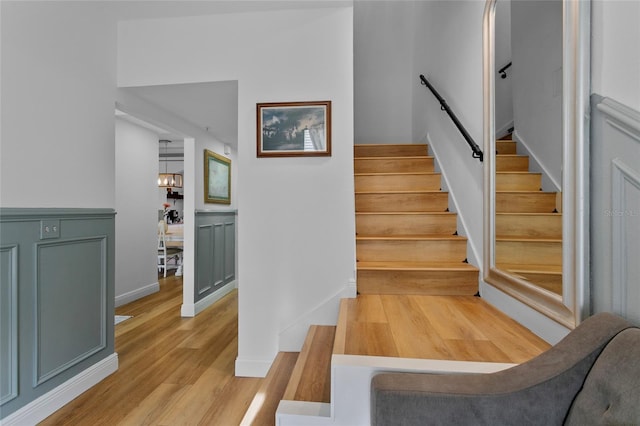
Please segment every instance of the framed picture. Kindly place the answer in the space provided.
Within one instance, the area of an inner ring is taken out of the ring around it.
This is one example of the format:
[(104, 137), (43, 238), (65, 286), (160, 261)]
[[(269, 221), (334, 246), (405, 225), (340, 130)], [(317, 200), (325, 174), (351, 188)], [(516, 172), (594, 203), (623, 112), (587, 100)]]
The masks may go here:
[(331, 156), (331, 101), (311, 102), (257, 103), (257, 157), (314, 156)]
[(231, 160), (211, 151), (204, 149), (204, 202), (208, 203), (231, 204)]

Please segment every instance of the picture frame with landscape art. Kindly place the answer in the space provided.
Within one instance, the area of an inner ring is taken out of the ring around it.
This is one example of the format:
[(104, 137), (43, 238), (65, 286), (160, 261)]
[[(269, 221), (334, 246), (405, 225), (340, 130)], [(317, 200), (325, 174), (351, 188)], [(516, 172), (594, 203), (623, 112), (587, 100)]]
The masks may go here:
[(204, 203), (231, 204), (231, 160), (216, 153), (206, 149), (204, 151)]
[(331, 101), (313, 101), (309, 102), (291, 102), (257, 103), (257, 157), (323, 156), (331, 156)]

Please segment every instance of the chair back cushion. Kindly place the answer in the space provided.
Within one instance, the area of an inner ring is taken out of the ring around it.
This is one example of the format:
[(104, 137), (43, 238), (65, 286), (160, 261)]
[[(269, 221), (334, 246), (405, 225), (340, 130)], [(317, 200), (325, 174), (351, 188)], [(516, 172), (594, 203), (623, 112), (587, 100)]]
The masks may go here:
[(611, 340), (596, 360), (587, 377), (582, 388), (576, 397), (569, 411), (565, 424), (570, 426), (591, 424), (596, 425), (640, 425), (640, 328), (630, 328), (621, 332)]

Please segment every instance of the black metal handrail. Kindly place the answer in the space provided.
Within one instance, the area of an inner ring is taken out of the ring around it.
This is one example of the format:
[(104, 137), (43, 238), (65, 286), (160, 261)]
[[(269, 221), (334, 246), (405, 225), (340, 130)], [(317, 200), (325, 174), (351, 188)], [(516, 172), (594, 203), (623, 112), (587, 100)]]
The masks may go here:
[(508, 68), (512, 66), (512, 62), (510, 62), (507, 64), (499, 70), (498, 71), (502, 79), (506, 79), (507, 76), (506, 71)]
[(482, 163), (483, 159), (483, 152), (468, 133), (444, 99), (440, 95), (437, 91), (429, 82), (424, 75), (420, 75), (421, 84), (426, 85), (431, 91), (440, 103), (441, 110), (446, 111), (452, 120), (455, 125), (461, 133), (464, 138), (473, 151), (472, 158), (478, 158)]

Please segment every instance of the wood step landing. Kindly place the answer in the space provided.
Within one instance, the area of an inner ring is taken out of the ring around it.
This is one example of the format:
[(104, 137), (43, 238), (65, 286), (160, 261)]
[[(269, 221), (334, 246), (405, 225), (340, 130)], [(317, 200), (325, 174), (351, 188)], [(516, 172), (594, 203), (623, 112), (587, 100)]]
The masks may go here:
[(360, 295), (354, 299), (342, 299), (334, 346), (334, 354), (362, 355), (409, 358), (496, 362), (522, 363), (538, 355), (551, 346), (522, 326), (478, 297), (470, 296), (379, 295)]

